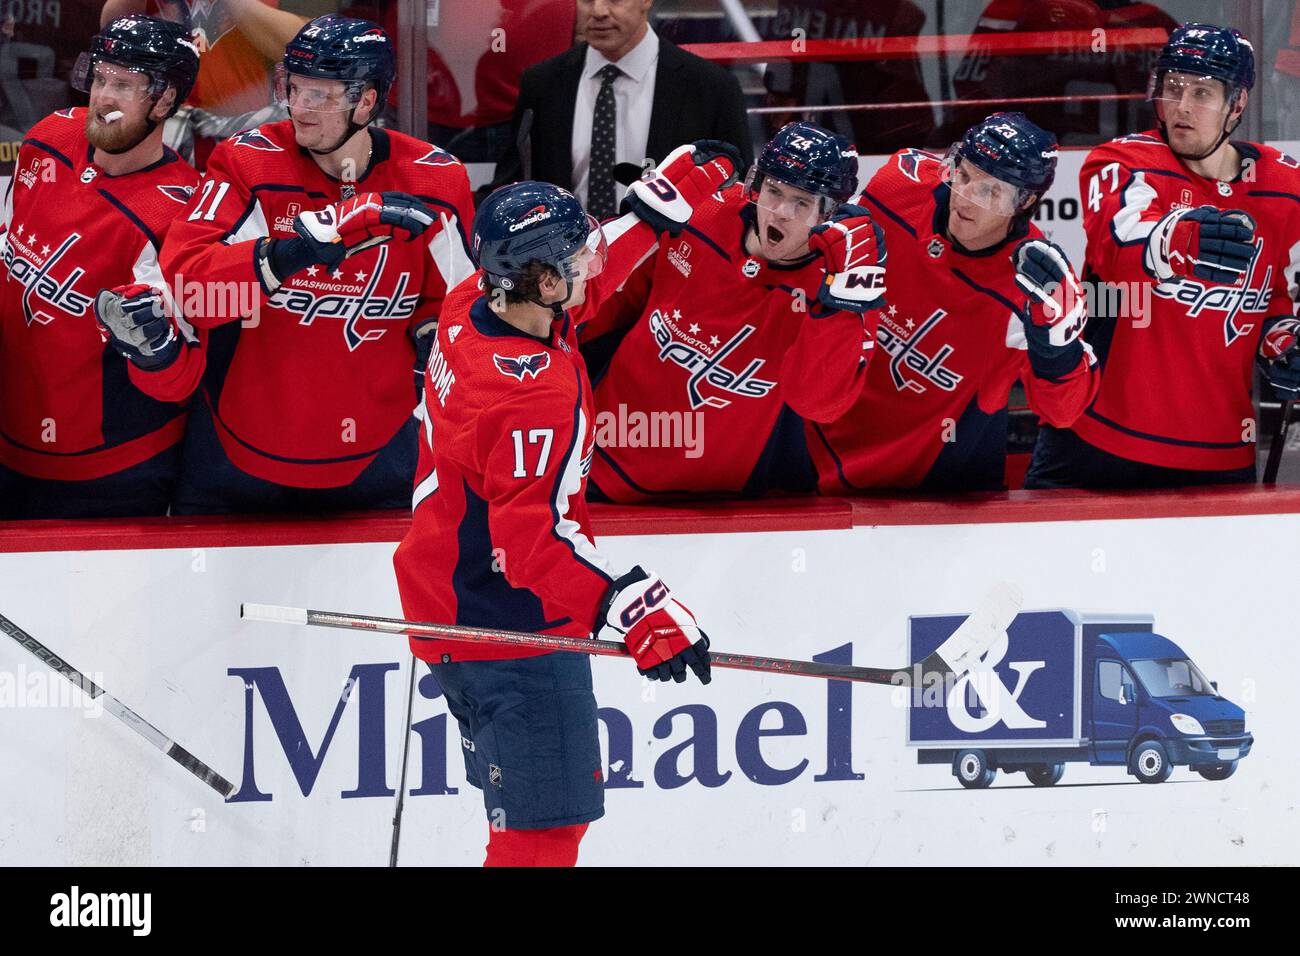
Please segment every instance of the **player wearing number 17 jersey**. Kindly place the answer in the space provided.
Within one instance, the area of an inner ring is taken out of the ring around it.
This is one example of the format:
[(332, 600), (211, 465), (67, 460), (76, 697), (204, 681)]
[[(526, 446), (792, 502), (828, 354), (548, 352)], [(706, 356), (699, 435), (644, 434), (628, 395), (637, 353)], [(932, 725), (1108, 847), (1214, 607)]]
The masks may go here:
[[(473, 251), (481, 271), (448, 296), (425, 378), (420, 452), (411, 528), (393, 558), (407, 619), (556, 634), (622, 638), (645, 677), (683, 681), (689, 669), (709, 681), (708, 641), (656, 573), (618, 568), (593, 544), (584, 491), (595, 442), (592, 394), (583, 359), (577, 350), (576, 329), (654, 245), (656, 231), (632, 212), (599, 228), (570, 193), (552, 185), (527, 182), (501, 188), (483, 201), (473, 223)], [(467, 779), (481, 789), (490, 823), (487, 864), (573, 865), (586, 826), (603, 814), (603, 779), (588, 656), (412, 638), (412, 652), (430, 663), (460, 728)], [(671, 154), (654, 177), (631, 188), (642, 195), (640, 215), (683, 223), (697, 202), (735, 174), (731, 163), (686, 149)]]
[(1087, 335), (1104, 368), (1099, 396), (1070, 428), (1043, 428), (1026, 481), (1026, 487), (1157, 486), (1255, 480), (1255, 419), (1251, 396), (1254, 367), (1258, 362), (1269, 379), (1286, 374), (1297, 358), (1294, 312), (1300, 278), (1300, 163), (1271, 147), (1227, 139), (1240, 121), (1255, 76), (1250, 44), (1237, 31), (1190, 23), (1174, 31), (1157, 60), (1149, 87), (1160, 129), (1109, 141), (1090, 152), (1080, 174), (1087, 242), (1085, 278), (1097, 289)]

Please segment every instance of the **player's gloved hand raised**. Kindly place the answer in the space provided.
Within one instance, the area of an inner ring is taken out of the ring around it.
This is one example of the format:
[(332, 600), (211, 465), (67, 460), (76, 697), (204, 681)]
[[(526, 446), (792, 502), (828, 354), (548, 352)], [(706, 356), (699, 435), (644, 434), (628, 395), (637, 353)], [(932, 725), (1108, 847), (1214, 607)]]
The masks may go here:
[(884, 233), (865, 208), (850, 204), (840, 205), (830, 221), (811, 228), (808, 242), (810, 250), (822, 254), (826, 277), (817, 292), (818, 301), (827, 307), (861, 313), (884, 307), (886, 250)]
[(295, 233), (310, 246), (319, 263), (333, 269), (347, 256), (394, 237), (409, 240), (421, 235), (436, 219), (435, 213), (415, 197), (399, 192), (372, 193), (361, 193), (354, 197), (316, 211), (301, 213), (294, 221)]
[(668, 232), (672, 236), (678, 235), (690, 219), (697, 205), (708, 196), (731, 186), (738, 180), (741, 164), (739, 151), (729, 143), (713, 140), (702, 140), (692, 144), (678, 147), (653, 170), (646, 172), (640, 180), (629, 187), (624, 201), (629, 209), (658, 233)]
[(102, 334), (117, 352), (142, 370), (160, 370), (172, 364), (180, 353), (182, 343), (173, 324), (167, 315), (161, 294), (151, 286), (144, 284), (130, 284), (100, 291), (93, 303), (94, 313)]
[(1268, 322), (1261, 338), (1258, 354), (1258, 363), (1263, 376), (1285, 402), (1300, 399), (1300, 319), (1293, 317), (1285, 317)]
[(1076, 368), (1083, 353), (1080, 337), (1087, 317), (1086, 298), (1070, 267), (1067, 256), (1062, 248), (1044, 238), (1022, 240), (1012, 255), (1016, 285), (1028, 296), (1019, 312), (1026, 337), (1031, 368), (1038, 377), (1053, 380), (1060, 379)]
[(1256, 225), (1248, 214), (1240, 210), (1223, 210), (1207, 205), (1192, 209), (1174, 211), (1158, 222), (1148, 241), (1148, 253), (1153, 270), (1159, 279), (1190, 277), (1217, 284), (1234, 285), (1242, 281), (1256, 251), (1253, 241)]
[[(640, 673), (650, 679), (684, 682), (688, 666), (703, 684), (709, 683), (711, 678), (707, 636), (699, 629), (692, 614), (674, 599), (661, 579), (637, 566), (614, 582), (607, 593), (597, 617), (596, 633), (599, 638), (606, 629), (622, 637), (637, 664)], [(697, 633), (700, 638), (691, 643)]]

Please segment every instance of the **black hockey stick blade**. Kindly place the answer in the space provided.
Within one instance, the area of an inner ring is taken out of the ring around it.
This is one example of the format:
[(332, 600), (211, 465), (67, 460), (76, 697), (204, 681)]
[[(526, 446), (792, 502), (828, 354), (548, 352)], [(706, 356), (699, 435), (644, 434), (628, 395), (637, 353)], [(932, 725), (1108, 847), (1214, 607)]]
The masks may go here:
[(0, 613), (0, 629), (13, 638), (15, 642), (81, 690), (92, 699), (103, 698), (104, 708), (176, 762), (227, 799), (236, 788), (221, 775), (96, 684), (62, 658), (46, 647), (5, 616)]

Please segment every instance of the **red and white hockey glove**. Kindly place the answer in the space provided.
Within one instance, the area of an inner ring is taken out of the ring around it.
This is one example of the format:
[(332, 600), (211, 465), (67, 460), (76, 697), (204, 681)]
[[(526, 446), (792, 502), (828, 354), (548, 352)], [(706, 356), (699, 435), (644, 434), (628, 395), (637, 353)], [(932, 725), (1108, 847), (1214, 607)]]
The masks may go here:
[(1294, 317), (1284, 317), (1267, 323), (1261, 339), (1258, 354), (1258, 364), (1264, 377), (1284, 401), (1294, 401), (1300, 397), (1300, 320)]
[(1149, 237), (1147, 249), (1148, 265), (1159, 280), (1190, 277), (1217, 284), (1236, 285), (1243, 280), (1256, 251), (1253, 242), (1256, 224), (1248, 214), (1240, 210), (1222, 210), (1206, 205), (1197, 208), (1176, 210), (1159, 221)]
[[(622, 637), (643, 676), (655, 680), (684, 682), (688, 666), (703, 685), (711, 681), (708, 637), (699, 629), (691, 612), (675, 600), (661, 579), (637, 566), (614, 582), (610, 587), (598, 613), (595, 632), (599, 638), (608, 630)], [(700, 639), (691, 642), (697, 633)]]
[(1031, 367), (1037, 377), (1055, 381), (1071, 373), (1078, 365), (1084, 350), (1080, 338), (1087, 316), (1086, 296), (1071, 269), (1064, 249), (1044, 238), (1022, 240), (1012, 255), (1016, 284), (1027, 296), (1019, 315), (1025, 332)]
[(821, 254), (824, 261), (825, 279), (818, 289), (817, 298), (825, 307), (861, 313), (884, 307), (886, 250), (884, 233), (865, 208), (849, 204), (839, 206), (830, 221), (811, 228), (808, 242), (810, 250)]
[(161, 294), (152, 286), (137, 283), (100, 291), (93, 303), (94, 314), (105, 341), (109, 341), (117, 352), (142, 370), (160, 370), (172, 364), (181, 351), (182, 344), (168, 315)]
[(410, 240), (419, 236), (437, 220), (437, 215), (415, 197), (400, 192), (364, 193), (316, 211), (301, 213), (294, 221), (295, 238), (264, 240), (259, 247), (259, 266), (264, 284), (271, 293), (286, 279), (314, 265), (322, 265), (331, 270), (335, 270), (345, 258), (372, 246), (394, 238)]
[(667, 232), (674, 237), (682, 231), (699, 203), (710, 195), (729, 187), (737, 181), (741, 170), (741, 158), (738, 150), (729, 143), (712, 140), (703, 140), (676, 148), (653, 170), (647, 171), (640, 180), (629, 187), (624, 201), (630, 210), (659, 233)]

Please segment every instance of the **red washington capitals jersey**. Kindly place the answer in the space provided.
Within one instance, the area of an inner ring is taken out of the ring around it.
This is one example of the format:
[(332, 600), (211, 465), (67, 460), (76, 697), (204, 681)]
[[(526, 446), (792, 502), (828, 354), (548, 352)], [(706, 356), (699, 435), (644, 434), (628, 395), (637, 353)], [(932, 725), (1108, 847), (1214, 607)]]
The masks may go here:
[[(1247, 143), (1233, 143), (1244, 159), (1240, 176), (1226, 184), (1192, 174), (1153, 131), (1117, 139), (1090, 151), (1080, 176), (1087, 244), (1085, 277), (1127, 288), (1128, 318), (1104, 314), (1092, 317), (1086, 334), (1104, 368), (1099, 396), (1072, 428), (1087, 442), (1117, 456), (1158, 466), (1199, 470), (1225, 470), (1249, 467), (1255, 462), (1254, 411), (1251, 398), (1252, 368), (1265, 318), (1293, 314), (1300, 265), (1300, 163), (1273, 148)], [(1235, 288), (1186, 278), (1157, 283), (1146, 259), (1148, 238), (1158, 221), (1172, 210), (1205, 205), (1246, 211), (1257, 223), (1254, 243), (1258, 251), (1243, 284)]]
[[(165, 284), (158, 266), (158, 251), (174, 217), (185, 211), (199, 175), (170, 149), (158, 163), (129, 174), (110, 177), (91, 162), (92, 149), (84, 136), (85, 108), (58, 111), (36, 124), (23, 142), (5, 200), (3, 243), (4, 279), (0, 295), (0, 463), (21, 473), (41, 479), (88, 480), (115, 473), (146, 460), (181, 440), (185, 415), (181, 406), (149, 397), (132, 384), (141, 374), (100, 337), (93, 310), (93, 300), (101, 289), (129, 283)], [(197, 377), (197, 369), (184, 355), (171, 370), (173, 375)]]
[[(447, 299), (426, 374), (420, 416), (423, 424), (411, 527), (393, 558), (406, 619), (582, 636), (591, 634), (600, 602), (612, 581), (621, 574), (594, 546), (584, 494), (595, 442), (592, 396), (585, 364), (576, 346), (575, 329), (626, 276), (634, 263), (654, 246), (654, 232), (630, 214), (604, 225), (611, 256), (604, 270), (587, 283), (586, 301), (554, 323), (547, 338), (532, 337), (504, 322), (488, 306), (476, 276), (459, 285)], [(411, 640), (413, 654), (430, 661), (509, 658), (541, 653), (460, 642)]]
[[(207, 364), (201, 400), (208, 402), (223, 451), (239, 469), (264, 480), (304, 488), (338, 487), (354, 481), (412, 414), (415, 353), (410, 331), (439, 314), (446, 291), (472, 272), (466, 240), (472, 205), (465, 168), (449, 153), (398, 132), (371, 128), (373, 150), (370, 165), (354, 184), (357, 192), (403, 191), (417, 196), (440, 216), (416, 241), (394, 239), (347, 258), (333, 273), (316, 265), (287, 279), (272, 295), (264, 284), (254, 257), (257, 239), (292, 237), (295, 216), (342, 200), (344, 184), (326, 175), (306, 151), (296, 145), (290, 120), (239, 133), (217, 146), (186, 220), (175, 225), (160, 256), (164, 274), (182, 290), (198, 290), (199, 311), (186, 307), (186, 318), (205, 333)], [(221, 307), (220, 289), (240, 291), (257, 302), (256, 315)], [(162, 378), (156, 388), (165, 395), (174, 385)], [(201, 294), (207, 291), (214, 306), (204, 312)]]
[(679, 493), (759, 494), (784, 481), (789, 456), (805, 461), (799, 417), (828, 422), (845, 412), (863, 388), (878, 315), (824, 309), (815, 298), (825, 276), (822, 257), (786, 269), (746, 252), (744, 242), (754, 217), (742, 185), (704, 200), (679, 238), (662, 237), (655, 255), (641, 264), (621, 290), (581, 332), (585, 344), (628, 324), (596, 386), (597, 445), (591, 481), (614, 501), (642, 501)]
[(1032, 223), (995, 247), (972, 253), (959, 250), (944, 236), (948, 213), (948, 187), (941, 183), (939, 157), (910, 148), (896, 153), (872, 178), (858, 203), (869, 208), (886, 233), (888, 307), (883, 310), (877, 334), (878, 354), (869, 367), (866, 387), (849, 412), (828, 426), (810, 422), (808, 442), (823, 493), (890, 488), (978, 488), (1001, 487), (1007, 437), (1006, 406), (1013, 381), (1022, 379), (1031, 408), (1052, 425), (1066, 426), (1082, 412), (1098, 386), (1093, 361), (1087, 351), (1076, 368), (1056, 382), (1033, 375), (1019, 312), (1026, 299), (1015, 283), (1011, 254), (1021, 239), (1043, 236)]

